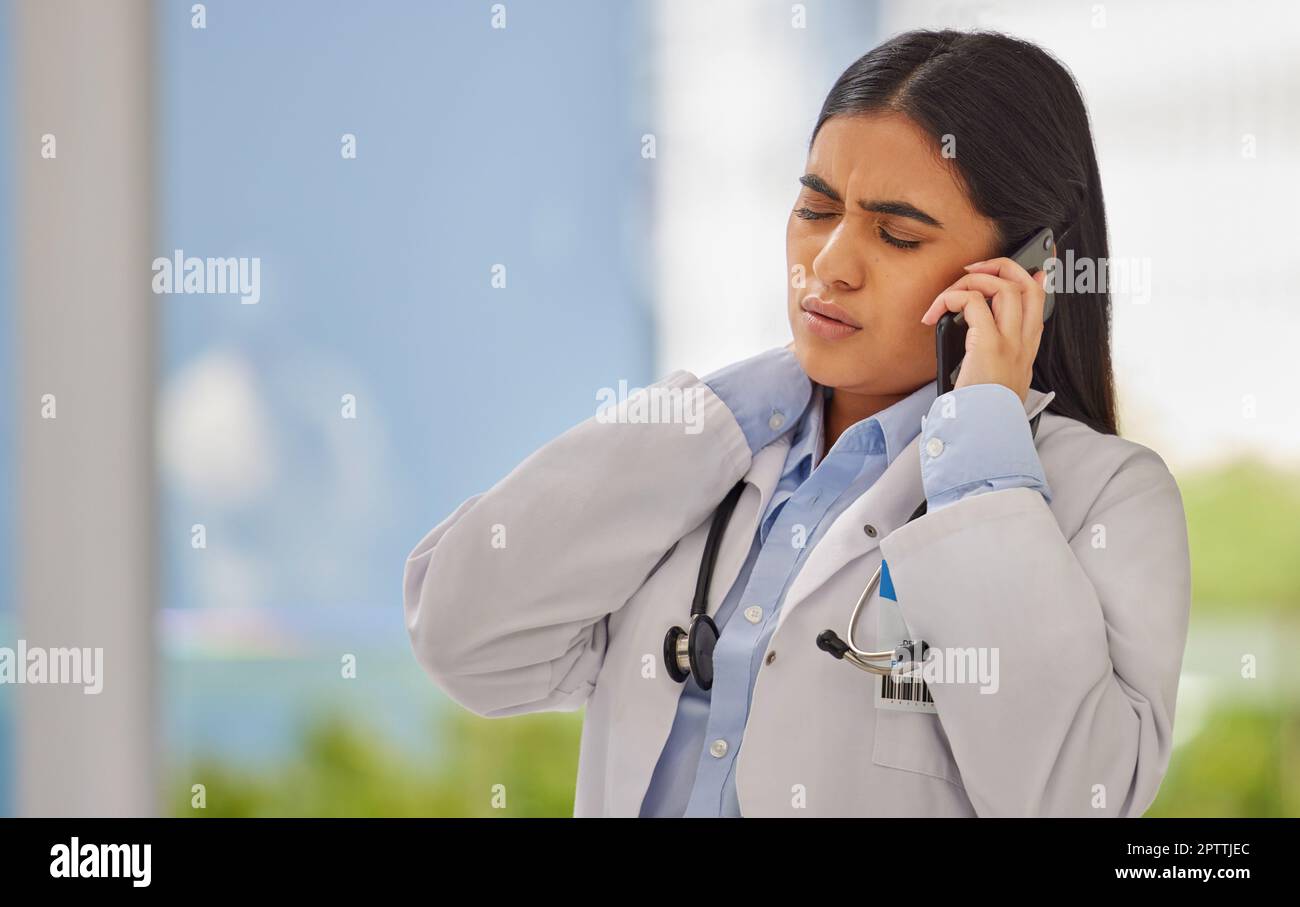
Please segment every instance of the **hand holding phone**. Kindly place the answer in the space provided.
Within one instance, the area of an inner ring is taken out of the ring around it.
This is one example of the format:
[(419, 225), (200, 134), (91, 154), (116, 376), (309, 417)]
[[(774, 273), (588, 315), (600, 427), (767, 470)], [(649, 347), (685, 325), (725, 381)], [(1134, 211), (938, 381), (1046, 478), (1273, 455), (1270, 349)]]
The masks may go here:
[[(936, 322), (937, 393), (941, 395), (954, 389), (964, 356), (969, 324), (963, 309), (951, 310), (948, 306), (960, 304), (954, 300), (969, 298), (969, 290), (978, 291), (986, 297), (984, 312), (972, 313), (971, 317), (995, 325), (992, 310), (988, 308), (987, 299), (1006, 287), (1018, 277), (1023, 281), (1023, 274), (1013, 273), (1015, 269), (995, 266), (999, 258), (981, 264), (989, 267), (971, 270), (944, 293), (940, 295), (922, 320), (926, 322), (937, 310), (943, 312)], [(1053, 232), (1050, 227), (1045, 227), (1034, 234), (1008, 257), (1031, 277), (1045, 270), (1055, 251)], [(1030, 374), (1037, 345), (1035, 341), (1032, 351), (1025, 349), (1025, 335), (1023, 331), (1020, 336), (1008, 343), (1007, 355), (1023, 358), (1027, 355), (1029, 361), (1018, 363), (1016, 367)], [(1054, 299), (1050, 287), (1040, 284), (1044, 288), (1043, 322), (1050, 318), (1054, 307)], [(1019, 325), (1022, 319), (1014, 312), (1010, 324)]]

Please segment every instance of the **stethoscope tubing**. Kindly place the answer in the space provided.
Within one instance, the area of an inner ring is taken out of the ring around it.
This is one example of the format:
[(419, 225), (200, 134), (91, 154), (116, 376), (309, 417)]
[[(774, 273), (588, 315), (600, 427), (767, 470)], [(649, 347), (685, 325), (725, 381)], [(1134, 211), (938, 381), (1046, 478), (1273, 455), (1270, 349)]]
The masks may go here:
[(890, 665), (878, 665), (873, 662), (884, 658), (892, 663), (895, 654), (894, 650), (879, 652), (870, 652), (860, 649), (853, 641), (860, 618), (871, 595), (879, 587), (883, 564), (883, 559), (882, 564), (878, 565), (871, 579), (853, 609), (844, 641), (848, 648), (843, 654), (844, 660), (865, 671), (878, 674), (887, 675), (892, 673)]

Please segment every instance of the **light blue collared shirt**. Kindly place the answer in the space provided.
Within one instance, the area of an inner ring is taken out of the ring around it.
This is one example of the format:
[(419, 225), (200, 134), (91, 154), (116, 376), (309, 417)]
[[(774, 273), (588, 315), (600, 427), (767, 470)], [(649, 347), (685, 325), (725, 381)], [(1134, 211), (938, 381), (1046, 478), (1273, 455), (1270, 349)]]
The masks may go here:
[(753, 454), (786, 432), (794, 432), (781, 477), (756, 532), (747, 558), (723, 603), (712, 613), (721, 633), (714, 655), (713, 689), (703, 692), (691, 677), (683, 686), (675, 719), (642, 803), (641, 816), (741, 816), (735, 785), (735, 761), (742, 743), (754, 684), (787, 591), (807, 555), (842, 511), (867, 490), (919, 432), (923, 483), (931, 511), (970, 495), (1014, 486), (1036, 487), (1050, 502), (1050, 492), (1038, 460), (1021, 400), (1006, 386), (987, 384), (960, 388), (937, 399), (932, 381), (884, 410), (847, 428), (822, 460), (824, 413), (831, 390), (811, 382), (790, 350), (780, 347), (731, 365), (702, 379), (736, 416)]

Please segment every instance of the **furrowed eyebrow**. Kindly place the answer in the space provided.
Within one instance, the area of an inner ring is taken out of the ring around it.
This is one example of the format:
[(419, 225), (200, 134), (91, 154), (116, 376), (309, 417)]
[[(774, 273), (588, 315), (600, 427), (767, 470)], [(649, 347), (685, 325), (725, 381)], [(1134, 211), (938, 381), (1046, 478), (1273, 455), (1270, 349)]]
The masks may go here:
[[(913, 219), (929, 226), (942, 228), (942, 225), (936, 218), (906, 202), (894, 200), (871, 201), (859, 200), (858, 205), (866, 211)], [(843, 203), (842, 197), (820, 177), (810, 173), (800, 177), (799, 182), (806, 187), (838, 203)]]
[(816, 175), (811, 173), (803, 175), (799, 179), (800, 183), (813, 191), (823, 195), (838, 203), (842, 203), (842, 199), (837, 192), (826, 183), (823, 179)]

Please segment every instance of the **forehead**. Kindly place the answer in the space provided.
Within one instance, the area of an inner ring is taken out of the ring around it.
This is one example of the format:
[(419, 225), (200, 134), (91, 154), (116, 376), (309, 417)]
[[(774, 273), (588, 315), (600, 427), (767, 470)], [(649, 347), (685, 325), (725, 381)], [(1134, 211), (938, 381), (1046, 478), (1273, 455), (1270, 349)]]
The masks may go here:
[(951, 162), (942, 158), (938, 146), (919, 126), (901, 113), (883, 113), (869, 115), (835, 116), (823, 123), (808, 157), (808, 171), (825, 179), (851, 207), (857, 207), (857, 200), (902, 200), (928, 212), (944, 223), (974, 219), (978, 216), (967, 199)]

